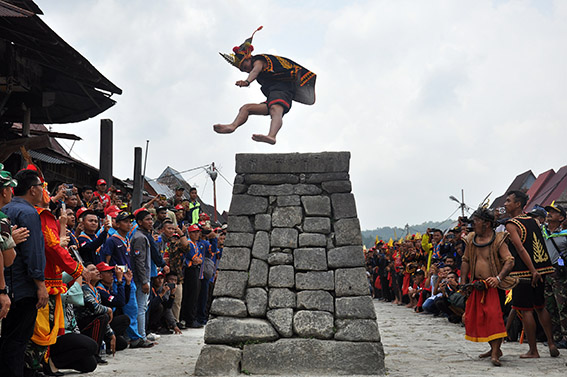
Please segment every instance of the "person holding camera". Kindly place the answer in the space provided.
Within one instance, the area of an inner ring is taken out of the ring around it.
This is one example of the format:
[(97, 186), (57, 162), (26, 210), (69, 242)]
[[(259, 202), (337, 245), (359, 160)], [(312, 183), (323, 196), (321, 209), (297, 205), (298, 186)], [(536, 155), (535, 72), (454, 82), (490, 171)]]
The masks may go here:
[(554, 273), (546, 275), (545, 280), (545, 285), (546, 307), (550, 313), (556, 346), (559, 348), (567, 348), (567, 266), (565, 265), (567, 261), (567, 230), (562, 229), (562, 223), (567, 219), (567, 211), (560, 205), (556, 205), (554, 201), (551, 205), (545, 207), (547, 214), (546, 220), (547, 224), (542, 226), (542, 230), (551, 261), (555, 269)]
[[(123, 308), (129, 300), (131, 287), (132, 275), (131, 270), (124, 266), (111, 266), (105, 262), (100, 262), (96, 266), (100, 273), (101, 278), (96, 287), (101, 299), (102, 305), (112, 308), (113, 312), (113, 318), (110, 325), (115, 335), (114, 351), (120, 351), (128, 348), (128, 342), (125, 337), (130, 321), (129, 317), (123, 313)], [(110, 346), (106, 351), (108, 354), (113, 353)], [(104, 339), (110, 343), (113, 339)]]
[(148, 308), (148, 332), (160, 334), (171, 334), (173, 333), (180, 334), (181, 332), (177, 325), (177, 322), (172, 311), (172, 307), (175, 299), (176, 287), (176, 275), (167, 275), (168, 283), (165, 282), (166, 276), (162, 271), (156, 277), (152, 278), (152, 288), (150, 292), (150, 298)]

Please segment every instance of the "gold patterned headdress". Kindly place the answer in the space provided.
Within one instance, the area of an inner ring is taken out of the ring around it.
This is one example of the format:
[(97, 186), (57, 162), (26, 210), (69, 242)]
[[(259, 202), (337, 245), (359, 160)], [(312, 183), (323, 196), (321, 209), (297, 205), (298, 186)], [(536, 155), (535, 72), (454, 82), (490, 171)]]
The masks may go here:
[(232, 54), (219, 53), (226, 61), (237, 68), (240, 68), (240, 64), (245, 60), (251, 57), (254, 48), (251, 43), (255, 33), (263, 28), (262, 25), (255, 30), (251, 36), (247, 39), (239, 46), (234, 46)]

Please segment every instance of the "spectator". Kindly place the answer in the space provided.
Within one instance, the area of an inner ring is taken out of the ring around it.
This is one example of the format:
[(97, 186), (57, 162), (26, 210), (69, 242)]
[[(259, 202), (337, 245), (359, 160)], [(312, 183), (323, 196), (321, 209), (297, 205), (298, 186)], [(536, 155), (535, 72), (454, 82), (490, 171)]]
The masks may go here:
[(196, 199), (198, 199), (197, 190), (194, 186), (190, 190), (190, 199), (185, 208), (186, 212), (186, 218), (191, 225), (197, 224), (199, 221), (199, 216), (201, 211), (200, 202)]
[(137, 316), (138, 326), (138, 332), (142, 339), (146, 339), (146, 314), (149, 296), (150, 286), (151, 251), (148, 236), (151, 237), (151, 233), (153, 228), (153, 221), (151, 213), (144, 209), (136, 211), (135, 217), (139, 227), (132, 237), (131, 243), (132, 255), (131, 253), (132, 263), (133, 279), (137, 288), (136, 291), (136, 297), (138, 308)]
[(77, 211), (77, 217), (78, 217), (83, 229), (78, 238), (79, 244), (79, 252), (83, 260), (86, 264), (91, 263), (100, 263), (103, 259), (100, 253), (102, 246), (106, 240), (111, 223), (106, 218), (103, 223), (105, 225), (99, 229), (99, 218), (94, 211), (87, 209), (83, 207)]
[[(112, 266), (119, 266), (128, 271), (133, 271), (132, 254), (130, 239), (130, 233), (132, 226), (133, 215), (123, 211), (118, 214), (115, 219), (116, 231), (112, 236), (108, 237), (101, 251), (106, 263)], [(145, 341), (138, 331), (138, 306), (136, 293), (139, 288), (133, 280), (130, 281), (130, 292), (123, 308), (123, 312), (129, 317), (129, 326), (127, 330), (127, 334), (131, 341), (131, 347), (150, 347), (151, 343)]]
[[(199, 324), (203, 325), (207, 324), (208, 314), (206, 310), (208, 300), (209, 286), (210, 280), (213, 276), (205, 276), (205, 263), (202, 263), (200, 267), (199, 276), (199, 294), (197, 302), (197, 311), (196, 316)], [(217, 234), (213, 231), (211, 231), (210, 227), (204, 226), (206, 227), (201, 228), (200, 237), (197, 243), (204, 262), (206, 258), (212, 260), (218, 254), (217, 245)]]
[(183, 229), (175, 228), (173, 223), (166, 223), (160, 241), (160, 249), (164, 251), (165, 258), (167, 262), (171, 272), (177, 276), (176, 290), (175, 297), (172, 308), (172, 312), (178, 323), (178, 328), (184, 328), (185, 326), (179, 322), (181, 322), (180, 314), (182, 302), (183, 294), (184, 260), (184, 256), (188, 249), (189, 242), (187, 238), (186, 233)]
[(37, 310), (44, 307), (47, 303), (49, 296), (44, 281), (45, 260), (44, 243), (40, 218), (34, 206), (40, 204), (43, 196), (43, 183), (37, 171), (28, 169), (18, 172), (14, 177), (18, 184), (14, 189), (14, 197), (12, 201), (4, 206), (2, 210), (10, 219), (13, 224), (21, 227), (25, 227), (30, 231), (29, 238), (24, 242), (16, 246), (16, 255), (13, 265), (4, 270), (6, 276), (10, 276), (6, 284), (13, 294), (13, 298), (10, 309), (2, 324), (2, 333), (0, 351), (0, 376), (24, 376), (24, 353), (26, 345), (33, 333)]
[(170, 207), (174, 207), (181, 204), (181, 203), (184, 199), (184, 194), (185, 188), (182, 186), (178, 186), (175, 190), (175, 195), (168, 200)]
[(191, 225), (188, 229), (189, 237), (188, 250), (185, 255), (184, 262), (183, 296), (181, 314), (182, 319), (185, 321), (187, 327), (194, 328), (200, 328), (204, 326), (197, 321), (197, 302), (200, 290), (200, 281), (199, 277), (201, 265), (203, 260), (203, 256), (196, 242), (200, 237), (200, 228), (196, 225)]
[(187, 222), (185, 214), (185, 210), (183, 206), (184, 205), (179, 204), (175, 206), (174, 211), (177, 223), (177, 224), (181, 229), (181, 227), (190, 225), (192, 225)]
[(107, 192), (107, 182), (103, 179), (99, 179), (97, 182), (96, 186), (96, 190), (93, 194), (93, 197), (99, 201), (101, 204), (102, 202), (103, 209), (110, 205), (110, 196)]
[[(113, 318), (110, 324), (116, 339), (115, 350), (120, 351), (126, 349), (128, 345), (126, 338), (126, 331), (130, 324), (130, 320), (128, 316), (123, 313), (122, 309), (129, 300), (132, 276), (131, 270), (123, 271), (122, 266), (111, 266), (104, 262), (101, 262), (96, 266), (100, 274), (101, 278), (96, 287), (101, 298), (102, 305), (113, 308)], [(109, 354), (113, 352), (110, 346), (106, 351)], [(113, 339), (104, 339), (110, 343)]]
[(83, 187), (82, 192), (82, 200), (83, 206), (87, 208), (88, 209), (94, 210), (95, 209), (93, 205), (95, 200), (93, 188), (87, 185)]
[[(77, 323), (81, 333), (90, 337), (95, 340), (99, 350), (104, 337), (111, 339), (109, 346), (113, 354), (116, 348), (116, 338), (109, 324), (113, 318), (113, 313), (112, 308), (105, 306), (101, 303), (101, 298), (99, 293), (95, 286), (101, 280), (100, 272), (94, 264), (87, 264), (82, 286), (84, 297), (84, 307), (75, 307), (75, 312)], [(94, 356), (99, 364), (106, 364), (107, 362), (98, 354)]]
[(544, 237), (551, 261), (554, 267), (554, 272), (545, 276), (545, 284), (546, 307), (550, 314), (551, 318), (554, 336), (558, 348), (567, 348), (567, 267), (565, 263), (567, 260), (567, 230), (562, 229), (562, 223), (567, 219), (567, 212), (564, 207), (557, 205), (553, 202), (550, 206), (545, 207), (547, 214), (547, 224), (542, 227)]
[(168, 217), (167, 210), (168, 212), (167, 207), (161, 207), (161, 206), (156, 209), (156, 219), (153, 224), (153, 229), (157, 229), (161, 228), (163, 221), (166, 219), (170, 220)]
[[(25, 228), (21, 228), (17, 231), (12, 229), (10, 221), (7, 215), (0, 211), (0, 275), (0, 320), (6, 317), (10, 308), (11, 303), (5, 280), (4, 269), (11, 266), (16, 255), (15, 248), (16, 244), (25, 241), (29, 235), (29, 231)], [(16, 187), (17, 183), (8, 171), (3, 170), (4, 166), (0, 163), (0, 209), (10, 202), (12, 198), (12, 188)], [(24, 234), (23, 239), (18, 239), (18, 234)]]
[(161, 334), (169, 334), (173, 333), (180, 334), (181, 332), (177, 326), (177, 322), (172, 311), (172, 307), (175, 297), (175, 293), (177, 277), (175, 274), (169, 275), (167, 284), (164, 284), (166, 275), (160, 272), (156, 277), (152, 279), (152, 288), (150, 294), (150, 301), (148, 307), (148, 327), (149, 331)]

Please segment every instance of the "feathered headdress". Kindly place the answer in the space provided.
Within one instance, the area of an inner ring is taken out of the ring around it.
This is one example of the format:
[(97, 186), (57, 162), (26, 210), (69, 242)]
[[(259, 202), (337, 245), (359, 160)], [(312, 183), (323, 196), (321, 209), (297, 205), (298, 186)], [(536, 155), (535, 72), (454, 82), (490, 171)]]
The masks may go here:
[(20, 151), (22, 156), (27, 163), (27, 166), (20, 170), (33, 170), (37, 172), (40, 180), (43, 185), (43, 200), (45, 203), (49, 203), (50, 197), (49, 193), (47, 190), (47, 184), (45, 180), (42, 171), (35, 163), (34, 164), (30, 155), (24, 146), (20, 146)]
[(240, 64), (245, 60), (251, 57), (251, 55), (254, 49), (252, 45), (253, 36), (257, 31), (262, 30), (263, 26), (260, 26), (255, 30), (251, 36), (247, 39), (239, 46), (233, 47), (233, 54), (227, 54), (219, 52), (220, 55), (228, 62), (235, 67), (240, 68)]

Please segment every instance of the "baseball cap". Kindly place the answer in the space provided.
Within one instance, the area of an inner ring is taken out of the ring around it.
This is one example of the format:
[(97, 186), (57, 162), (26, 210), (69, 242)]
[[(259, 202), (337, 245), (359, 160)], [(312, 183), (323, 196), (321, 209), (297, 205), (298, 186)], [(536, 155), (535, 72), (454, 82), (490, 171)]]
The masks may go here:
[(537, 207), (528, 213), (527, 214), (528, 216), (535, 217), (541, 217), (545, 218), (547, 215), (547, 211), (540, 207), (539, 208)]
[(563, 217), (567, 217), (567, 213), (564, 207), (555, 203), (555, 201), (553, 201), (550, 205), (545, 207), (545, 210), (549, 212), (550, 210), (554, 210), (560, 213)]
[(189, 232), (190, 232), (200, 231), (200, 229), (196, 224), (192, 224), (194, 225), (189, 226), (187, 230)]
[(96, 267), (99, 271), (100, 272), (108, 271), (110, 270), (114, 270), (114, 267), (109, 265), (108, 264), (104, 262), (101, 262), (97, 264)]
[(134, 214), (136, 221), (141, 220), (149, 214), (151, 213), (145, 208), (143, 207), (134, 211), (133, 216)]
[(133, 220), (135, 216), (126, 211), (122, 211), (116, 214), (116, 221), (131, 220)]
[(101, 179), (97, 180), (97, 185), (106, 185), (107, 183), (104, 179)]
[(82, 207), (78, 209), (76, 213), (76, 218), (80, 218), (79, 219), (83, 216), (88, 214), (92, 214), (96, 215), (96, 213), (92, 210), (86, 208), (86, 207)]
[(175, 189), (178, 190), (183, 190), (184, 192), (185, 188), (181, 186), (179, 186)]
[(8, 171), (2, 170), (4, 169), (4, 165), (0, 163), (0, 188), (11, 187), (17, 187), (17, 182), (14, 178), (13, 180), (11, 173)]
[(181, 204), (177, 204), (179, 205), (176, 205), (174, 209), (177, 210), (184, 210), (184, 208)]

